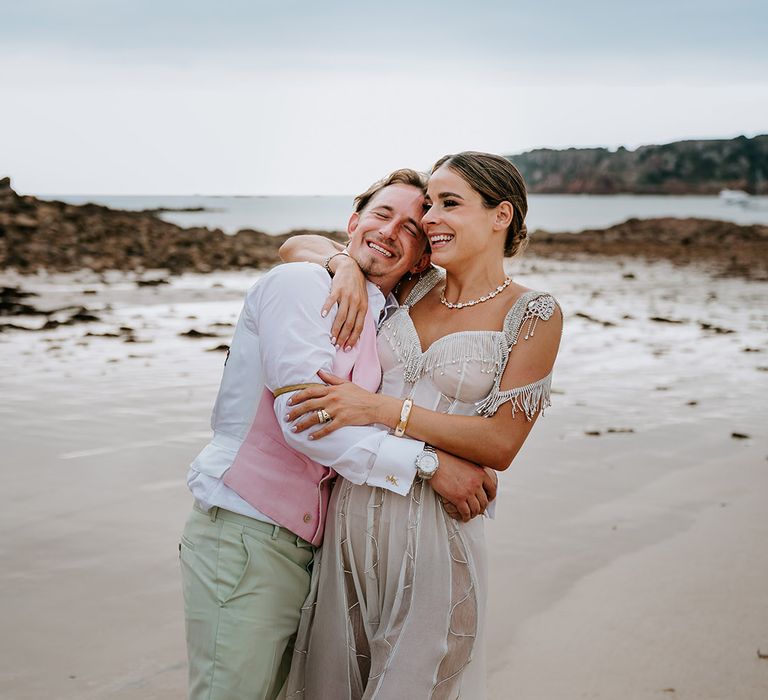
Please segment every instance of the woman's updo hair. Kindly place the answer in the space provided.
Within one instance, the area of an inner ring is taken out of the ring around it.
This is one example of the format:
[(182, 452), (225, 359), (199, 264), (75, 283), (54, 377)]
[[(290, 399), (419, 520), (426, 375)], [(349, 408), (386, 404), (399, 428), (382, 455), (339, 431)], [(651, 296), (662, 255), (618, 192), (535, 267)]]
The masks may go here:
[(528, 207), (525, 181), (517, 168), (506, 158), (496, 155), (482, 152), (466, 151), (457, 154), (444, 156), (436, 162), (431, 171), (433, 173), (442, 166), (446, 166), (459, 175), (481, 196), (485, 207), (492, 209), (504, 201), (510, 202), (514, 208), (513, 219), (507, 231), (504, 249), (505, 256), (511, 257), (522, 251), (527, 243), (528, 237), (525, 223)]

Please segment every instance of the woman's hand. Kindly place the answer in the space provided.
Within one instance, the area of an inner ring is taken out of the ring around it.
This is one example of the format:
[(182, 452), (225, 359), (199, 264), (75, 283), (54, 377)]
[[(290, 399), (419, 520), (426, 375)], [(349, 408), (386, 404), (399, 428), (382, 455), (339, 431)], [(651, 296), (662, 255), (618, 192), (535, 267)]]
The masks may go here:
[(327, 298), (322, 309), (322, 316), (326, 316), (334, 305), (338, 303), (338, 309), (331, 331), (331, 342), (338, 347), (348, 350), (356, 345), (362, 332), (368, 307), (368, 296), (365, 278), (356, 261), (348, 255), (338, 254), (332, 258), (329, 264), (334, 273), (330, 294)]
[(320, 424), (318, 413), (322, 408), (332, 417), (331, 421), (322, 425), (320, 429), (309, 435), (309, 439), (318, 439), (327, 435), (344, 426), (355, 425), (359, 426), (386, 422), (385, 414), (399, 417), (401, 401), (392, 397), (388, 397), (366, 391), (353, 383), (342, 379), (332, 374), (321, 371), (317, 374), (329, 386), (313, 386), (295, 393), (288, 403), (291, 408), (285, 419), (289, 422), (299, 419), (290, 429), (294, 432), (300, 432)]

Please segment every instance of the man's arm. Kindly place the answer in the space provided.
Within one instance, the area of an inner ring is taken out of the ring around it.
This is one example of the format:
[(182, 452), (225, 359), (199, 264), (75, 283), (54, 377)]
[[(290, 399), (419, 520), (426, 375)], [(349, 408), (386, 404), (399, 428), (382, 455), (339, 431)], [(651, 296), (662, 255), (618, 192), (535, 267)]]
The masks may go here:
[[(320, 368), (330, 372), (336, 351), (330, 341), (334, 312), (323, 318), (321, 309), (328, 292), (330, 279), (321, 267), (304, 263), (284, 265), (270, 272), (246, 299), (245, 322), (251, 331), (258, 334), (265, 386), (271, 390), (290, 385), (305, 383), (322, 383), (317, 374)], [(404, 495), (408, 493), (416, 473), (415, 458), (424, 448), (424, 442), (391, 436), (386, 430), (370, 426), (347, 426), (322, 440), (312, 441), (307, 433), (294, 433), (286, 420), (288, 393), (275, 398), (274, 409), (286, 442), (318, 463), (331, 467), (354, 483), (381, 487)]]

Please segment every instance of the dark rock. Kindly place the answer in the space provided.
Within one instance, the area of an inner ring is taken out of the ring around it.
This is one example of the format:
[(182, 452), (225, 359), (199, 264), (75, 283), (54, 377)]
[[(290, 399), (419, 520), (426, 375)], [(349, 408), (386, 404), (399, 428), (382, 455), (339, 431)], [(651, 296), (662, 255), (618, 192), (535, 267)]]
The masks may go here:
[(217, 334), (208, 332), (200, 331), (193, 329), (187, 330), (189, 331), (179, 333), (180, 336), (192, 338), (212, 338), (219, 337)]
[(14, 330), (31, 331), (38, 330), (38, 329), (25, 326), (21, 326), (16, 324), (10, 323), (0, 324), (0, 332), (3, 332), (7, 330)]
[(214, 209), (201, 206), (197, 206), (195, 207), (162, 207), (140, 210), (144, 213), (154, 214), (165, 213), (194, 213), (212, 211), (218, 211)]
[(747, 434), (738, 432), (731, 432), (731, 437), (735, 439), (748, 439), (751, 437)]
[(0, 288), (0, 316), (37, 315), (47, 315), (47, 312), (43, 311), (23, 302), (22, 300), (37, 295), (31, 292), (27, 292), (18, 287), (9, 287), (5, 286)]
[(654, 317), (649, 317), (650, 321), (661, 323), (678, 324), (683, 324), (687, 322), (684, 320), (665, 318), (667, 317), (652, 316)]
[(715, 325), (707, 322), (698, 322), (701, 329), (706, 331), (710, 331), (717, 334), (731, 334), (736, 332), (734, 330), (721, 327)]
[(165, 279), (140, 279), (135, 281), (138, 287), (152, 287), (162, 285), (169, 284), (169, 280)]
[[(551, 233), (536, 230), (531, 236), (530, 253), (544, 257), (569, 260), (579, 257), (639, 257), (650, 261), (668, 260), (677, 265), (696, 263), (704, 264), (718, 276), (739, 276), (760, 280), (768, 280), (768, 226), (760, 225), (742, 226), (734, 223), (701, 219), (654, 218), (641, 220), (634, 219), (603, 229), (590, 229), (575, 233)], [(691, 245), (681, 244), (683, 238), (690, 239)]]
[[(0, 193), (0, 269), (14, 268), (23, 273), (31, 273), (37, 270), (70, 271), (87, 268), (100, 272), (113, 269), (142, 272), (151, 269), (165, 269), (175, 274), (188, 271), (205, 272), (218, 269), (269, 268), (279, 262), (278, 247), (291, 235), (275, 236), (248, 229), (233, 235), (205, 228), (182, 228), (145, 212), (115, 210), (94, 204), (74, 205), (56, 201), (44, 201), (28, 196), (20, 196), (11, 189), (9, 180), (5, 177)], [(137, 280), (137, 286), (154, 286), (166, 283), (164, 279)], [(324, 233), (338, 242), (345, 240), (346, 235), (339, 233)]]
[(67, 322), (67, 323), (80, 322), (92, 322), (101, 321), (100, 317), (97, 316), (89, 312), (89, 310), (83, 307), (71, 316)]
[(613, 327), (617, 324), (609, 321), (601, 320), (597, 319), (585, 313), (581, 312), (577, 312), (573, 315), (586, 320), (606, 327)]

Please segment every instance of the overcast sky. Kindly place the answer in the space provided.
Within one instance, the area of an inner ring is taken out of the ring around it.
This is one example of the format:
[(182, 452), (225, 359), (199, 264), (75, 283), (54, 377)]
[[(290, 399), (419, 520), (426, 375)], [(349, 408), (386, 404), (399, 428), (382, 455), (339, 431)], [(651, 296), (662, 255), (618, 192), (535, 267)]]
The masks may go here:
[(713, 138), (768, 133), (768, 3), (749, 0), (538, 1), (519, 6), (515, 2), (380, 0), (374, 3), (290, 0), (207, 0), (0, 0), (0, 175), (12, 175), (15, 188), (24, 193), (155, 194), (350, 194), (395, 167), (428, 168), (440, 155), (470, 148), (508, 154), (539, 147), (642, 145), (688, 138)]

